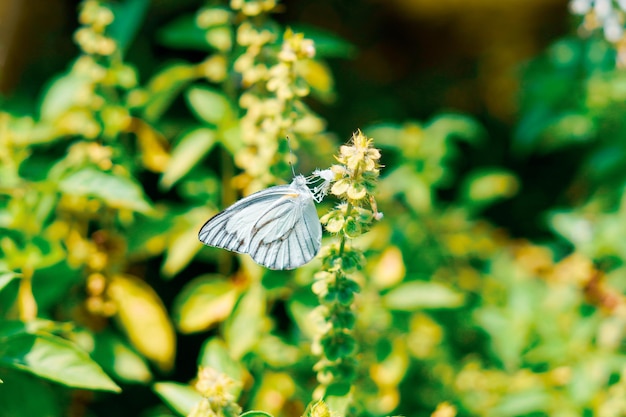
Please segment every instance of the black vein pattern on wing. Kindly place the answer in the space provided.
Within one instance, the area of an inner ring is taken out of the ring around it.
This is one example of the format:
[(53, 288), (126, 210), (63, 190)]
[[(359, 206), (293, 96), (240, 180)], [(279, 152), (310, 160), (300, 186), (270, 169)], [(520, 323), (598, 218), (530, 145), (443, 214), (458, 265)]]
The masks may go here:
[[(302, 195), (294, 194), (285, 196), (274, 204), (267, 212), (258, 219), (251, 232), (252, 237), (248, 251), (255, 261), (271, 269), (293, 269), (306, 263), (316, 256), (321, 244), (321, 229), (313, 201), (294, 198)], [(264, 218), (269, 213), (272, 217)], [(266, 240), (267, 236), (272, 239)]]
[[(290, 185), (279, 185), (253, 194), (235, 203), (223, 211), (210, 218), (202, 227), (199, 232), (198, 237), (201, 242), (209, 246), (218, 247), (240, 253), (247, 253), (249, 242), (246, 230), (241, 230), (235, 226), (240, 223), (245, 224), (254, 224), (248, 219), (241, 219), (242, 211), (254, 205), (268, 203), (273, 200), (278, 200), (291, 190)], [(271, 209), (272, 205), (259, 216), (261, 216)]]

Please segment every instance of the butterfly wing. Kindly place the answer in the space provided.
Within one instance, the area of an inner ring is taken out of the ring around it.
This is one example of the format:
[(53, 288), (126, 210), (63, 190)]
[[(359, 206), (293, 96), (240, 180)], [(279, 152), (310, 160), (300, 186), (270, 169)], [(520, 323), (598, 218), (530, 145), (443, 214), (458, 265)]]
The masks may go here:
[(256, 262), (270, 269), (279, 270), (293, 269), (305, 264), (314, 258), (320, 249), (322, 231), (311, 193), (305, 186), (298, 188), (294, 187), (291, 193), (287, 194), (260, 216), (251, 230), (251, 239), (248, 252)]
[(290, 185), (279, 185), (260, 191), (240, 200), (223, 211), (217, 214), (206, 222), (199, 231), (198, 238), (205, 245), (217, 247), (240, 253), (248, 253), (252, 229), (262, 214), (269, 212), (275, 203), (291, 191)]

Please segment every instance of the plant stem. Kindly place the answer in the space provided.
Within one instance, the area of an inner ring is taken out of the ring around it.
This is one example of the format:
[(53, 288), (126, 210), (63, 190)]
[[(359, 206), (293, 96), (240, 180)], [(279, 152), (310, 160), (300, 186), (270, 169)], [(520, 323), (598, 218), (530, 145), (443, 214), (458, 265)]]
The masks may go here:
[[(345, 233), (343, 233), (341, 237), (339, 252), (339, 256), (342, 256), (344, 253), (345, 244), (347, 240)], [(349, 199), (347, 202), (345, 213), (346, 218), (347, 218), (352, 209), (352, 205)]]

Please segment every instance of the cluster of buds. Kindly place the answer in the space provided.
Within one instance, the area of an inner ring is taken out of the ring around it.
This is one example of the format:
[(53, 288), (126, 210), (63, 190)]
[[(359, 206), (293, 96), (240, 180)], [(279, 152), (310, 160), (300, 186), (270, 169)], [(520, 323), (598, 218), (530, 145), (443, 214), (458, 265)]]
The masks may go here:
[(196, 25), (201, 29), (205, 31), (205, 36), (206, 42), (216, 50), (216, 53), (212, 54), (202, 63), (198, 66), (201, 74), (205, 76), (208, 81), (215, 83), (220, 83), (226, 80), (228, 73), (228, 55), (232, 50), (233, 43), (232, 24), (234, 17), (234, 13), (226, 8), (219, 6), (208, 6), (200, 10), (196, 17)]
[(348, 395), (356, 376), (356, 361), (354, 357), (357, 347), (353, 332), (356, 322), (356, 318), (353, 308), (355, 296), (360, 290), (359, 284), (348, 276), (362, 266), (363, 256), (361, 252), (350, 245), (349, 241), (368, 230), (373, 222), (382, 218), (382, 213), (378, 212), (373, 194), (380, 167), (380, 151), (372, 147), (372, 141), (359, 131), (352, 136), (352, 144), (340, 147), (340, 153), (336, 158), (339, 163), (330, 167), (336, 180), (329, 192), (343, 201), (321, 219), (327, 230), (338, 235), (340, 240), (324, 248), (323, 265), (322, 270), (316, 274), (313, 289), (321, 302), (316, 312), (323, 317), (324, 324), (314, 344), (314, 352), (322, 357), (315, 367), (320, 385), (317, 395)]
[(372, 141), (359, 131), (353, 135), (352, 145), (340, 147), (340, 155), (336, 157), (340, 164), (333, 165), (331, 169), (337, 179), (331, 189), (331, 193), (343, 201), (336, 209), (323, 216), (321, 220), (325, 225), (327, 230), (332, 233), (342, 233), (346, 238), (351, 239), (367, 231), (373, 220), (378, 220), (382, 219), (382, 213), (378, 212), (376, 203), (371, 194), (376, 185), (380, 167), (379, 160), (381, 155), (379, 150), (371, 147)]
[(261, 188), (275, 181), (271, 168), (279, 161), (286, 159), (286, 154), (277, 158), (279, 148), (278, 143), (287, 136), (308, 135), (319, 133), (324, 129), (323, 123), (309, 123), (316, 119), (300, 99), (309, 94), (310, 90), (307, 84), (297, 71), (297, 63), (312, 58), (315, 54), (315, 48), (312, 41), (287, 29), (284, 34), (281, 50), (274, 58), (276, 62), (272, 65), (261, 58), (261, 51), (264, 46), (274, 41), (274, 35), (268, 29), (258, 30), (245, 21), (238, 29), (238, 43), (247, 47), (247, 51), (236, 60), (234, 69), (242, 74), (243, 85), (249, 89), (240, 97), (240, 106), (247, 111), (241, 121), (242, 138), (247, 147), (237, 155), (236, 162), (245, 172), (244, 186), (252, 190)]
[(231, 0), (230, 7), (234, 10), (240, 11), (245, 15), (251, 17), (257, 16), (263, 13), (267, 13), (272, 11), (276, 8), (277, 4), (277, 0)]
[(118, 49), (115, 41), (104, 34), (105, 30), (114, 20), (114, 14), (109, 8), (100, 1), (96, 0), (87, 0), (82, 3), (82, 7), (79, 16), (79, 21), (83, 26), (75, 32), (75, 39), (83, 51), (89, 54), (95, 54), (103, 56), (110, 56)]
[(235, 417), (240, 415), (241, 409), (239, 405), (235, 402), (235, 398), (231, 391), (236, 386), (236, 382), (226, 375), (210, 367), (200, 368), (198, 374), (198, 379), (195, 385), (196, 390), (201, 394), (203, 398), (193, 409), (188, 415), (190, 417)]
[(58, 117), (56, 124), (60, 134), (69, 135), (79, 135), (91, 139), (102, 136), (115, 139), (119, 133), (128, 129), (131, 119), (128, 109), (109, 98), (107, 94), (116, 94), (117, 90), (127, 91), (138, 86), (137, 70), (121, 61), (117, 42), (106, 35), (106, 29), (114, 21), (114, 14), (105, 2), (97, 0), (84, 0), (81, 5), (79, 20), (82, 25), (75, 33), (75, 40), (84, 54), (77, 59), (72, 68), (70, 75), (75, 76), (81, 80), (75, 92), (74, 105)]

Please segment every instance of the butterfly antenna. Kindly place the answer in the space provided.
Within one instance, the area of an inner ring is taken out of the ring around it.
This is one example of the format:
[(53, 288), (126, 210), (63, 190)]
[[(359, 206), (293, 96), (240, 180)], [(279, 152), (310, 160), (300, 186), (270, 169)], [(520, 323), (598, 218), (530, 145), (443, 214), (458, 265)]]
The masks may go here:
[(290, 144), (290, 140), (289, 136), (286, 136), (287, 145), (289, 150), (289, 154), (290, 156), (288, 160), (288, 162), (291, 168), (294, 179), (296, 175), (295, 173), (295, 170), (292, 161), (293, 157), (293, 153)]

